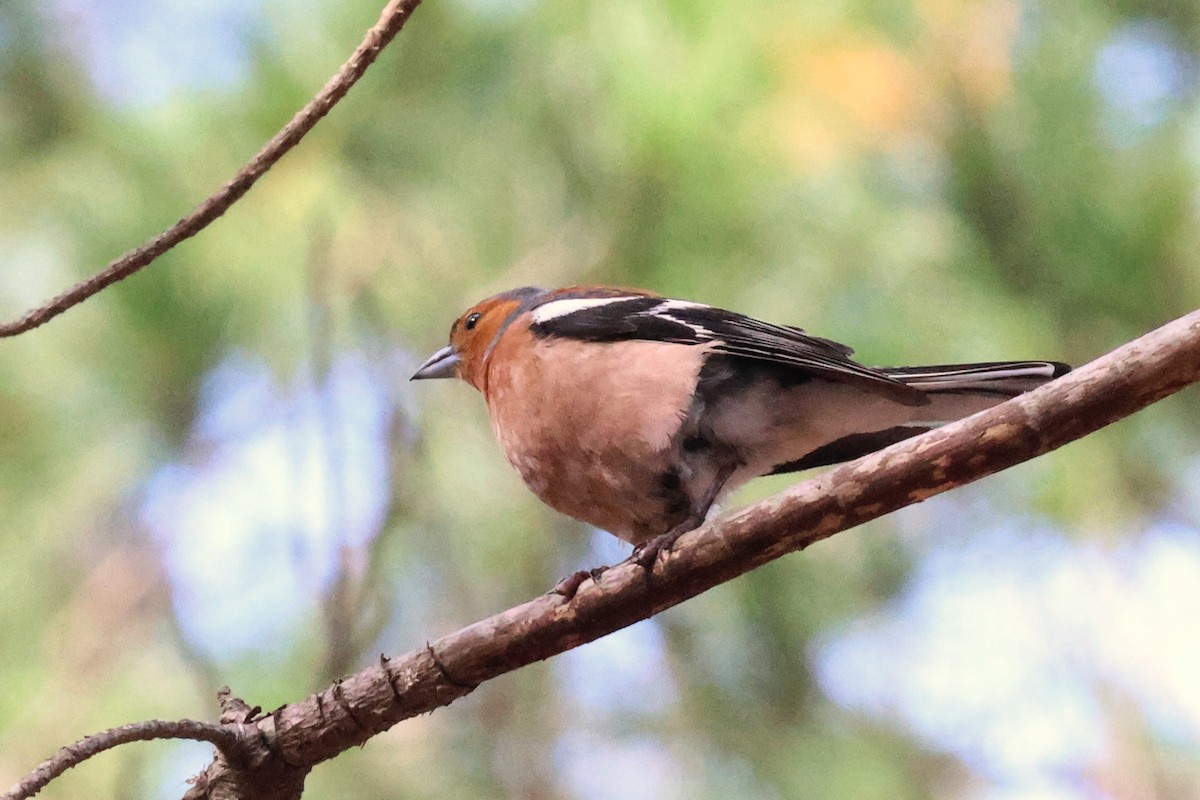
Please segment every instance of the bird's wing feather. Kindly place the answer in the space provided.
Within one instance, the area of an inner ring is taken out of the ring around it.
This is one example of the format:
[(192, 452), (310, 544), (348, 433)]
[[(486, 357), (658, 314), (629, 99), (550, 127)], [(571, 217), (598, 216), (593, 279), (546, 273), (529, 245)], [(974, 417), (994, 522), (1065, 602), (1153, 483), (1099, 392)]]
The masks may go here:
[(855, 385), (911, 405), (928, 403), (924, 393), (880, 371), (860, 364), (849, 358), (852, 348), (809, 334), (799, 328), (772, 324), (733, 312), (697, 303), (637, 295), (603, 297), (557, 296), (532, 309), (531, 331), (537, 336), (552, 336), (600, 342), (639, 339), (692, 345), (711, 344), (713, 352), (806, 372), (826, 379)]

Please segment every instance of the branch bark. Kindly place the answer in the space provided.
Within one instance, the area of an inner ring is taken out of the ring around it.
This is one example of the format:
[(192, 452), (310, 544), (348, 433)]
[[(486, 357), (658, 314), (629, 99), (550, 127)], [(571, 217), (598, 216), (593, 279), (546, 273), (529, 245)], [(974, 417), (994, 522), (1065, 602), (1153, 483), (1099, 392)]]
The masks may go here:
[(0, 325), (0, 338), (15, 336), (36, 328), (115, 283), (146, 267), (175, 246), (203, 230), (250, 190), (257, 180), (289, 151), (342, 99), (376, 59), (381, 51), (401, 30), (421, 0), (390, 0), (375, 25), (368, 30), (363, 40), (350, 57), (320, 91), (223, 186), (204, 200), (187, 215), (150, 241), (114, 260), (98, 273), (78, 283), (45, 304), (29, 311), (18, 319)]
[(987, 411), (843, 465), (681, 537), (671, 551), (660, 554), (649, 572), (628, 560), (583, 583), (572, 599), (547, 594), (450, 634), (400, 658), (386, 658), (302, 701), (289, 704), (260, 719), (244, 714), (234, 759), (220, 751), (184, 800), (294, 800), (300, 797), (305, 776), (315, 765), (365, 741), (401, 721), (448, 704), (492, 678), (558, 654), (646, 618), (765, 563), (890, 512), (1046, 453), (1125, 417), (1200, 379), (1200, 311), (1196, 311), (1125, 345), (1058, 380)]
[(216, 724), (189, 720), (150, 720), (125, 725), (88, 736), (62, 749), (6, 792), (0, 800), (11, 800), (33, 796), (57, 777), (86, 760), (100, 753), (126, 743), (162, 739), (183, 739), (209, 742), (228, 754), (236, 762), (240, 738), (236, 731)]

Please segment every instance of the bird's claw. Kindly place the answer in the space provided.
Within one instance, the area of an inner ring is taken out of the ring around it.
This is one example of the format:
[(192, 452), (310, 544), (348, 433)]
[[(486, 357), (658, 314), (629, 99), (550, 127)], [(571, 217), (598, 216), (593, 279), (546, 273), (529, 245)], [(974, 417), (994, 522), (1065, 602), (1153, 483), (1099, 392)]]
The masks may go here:
[(586, 570), (579, 570), (560, 580), (547, 594), (558, 594), (569, 600), (575, 596), (583, 582), (589, 579), (597, 582), (608, 567), (601, 566)]
[(648, 573), (652, 572), (654, 563), (661, 552), (668, 552), (682, 533), (682, 531), (672, 531), (655, 537), (636, 547), (631, 557), (632, 561), (640, 566)]

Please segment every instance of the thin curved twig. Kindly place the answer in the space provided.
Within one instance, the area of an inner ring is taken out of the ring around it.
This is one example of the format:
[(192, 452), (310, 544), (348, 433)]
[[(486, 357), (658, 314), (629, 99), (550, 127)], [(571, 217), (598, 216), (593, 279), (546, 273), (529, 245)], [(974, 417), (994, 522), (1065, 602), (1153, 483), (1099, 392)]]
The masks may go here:
[[(832, 469), (776, 495), (688, 533), (651, 565), (651, 572), (631, 559), (583, 582), (572, 599), (553, 592), (453, 632), (398, 658), (385, 658), (317, 693), (262, 716), (224, 689), (221, 696), (223, 727), (193, 723), (141, 723), (114, 731), (134, 730), (153, 725), (197, 725), (205, 736), (231, 737), (207, 769), (193, 780), (184, 800), (300, 800), (306, 775), (315, 766), (408, 718), (445, 706), (499, 675), (556, 655), (651, 616), (756, 567), (875, 518), (1044, 454), (1130, 415), (1200, 379), (1200, 309), (1147, 334), (1042, 387), (983, 412)], [(66, 750), (89, 751), (52, 772), (55, 757), (0, 800), (24, 800), (56, 775), (100, 749), (148, 736), (131, 735), (96, 749), (86, 739)]]
[(179, 243), (195, 235), (221, 216), (234, 203), (247, 193), (257, 180), (302, 139), (348, 92), (375, 60), (383, 48), (397, 35), (422, 0), (390, 0), (379, 18), (350, 57), (320, 91), (225, 184), (195, 207), (189, 214), (146, 243), (114, 260), (98, 273), (81, 281), (43, 305), (29, 311), (16, 320), (0, 324), (0, 338), (15, 336), (36, 328), (115, 283), (146, 267)]
[(71, 768), (104, 751), (130, 742), (163, 739), (182, 739), (209, 742), (226, 754), (235, 753), (240, 743), (240, 735), (234, 727), (189, 720), (151, 720), (125, 725), (88, 736), (60, 750), (2, 795), (0, 800), (25, 800), (32, 797), (53, 780)]

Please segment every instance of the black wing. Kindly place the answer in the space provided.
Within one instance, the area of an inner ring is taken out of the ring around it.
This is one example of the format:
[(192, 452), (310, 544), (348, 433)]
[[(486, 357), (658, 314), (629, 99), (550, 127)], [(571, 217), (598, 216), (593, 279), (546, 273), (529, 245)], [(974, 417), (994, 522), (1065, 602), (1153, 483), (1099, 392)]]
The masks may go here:
[(801, 371), (887, 395), (905, 404), (920, 405), (929, 402), (924, 393), (880, 371), (860, 364), (849, 358), (852, 349), (838, 343), (808, 334), (800, 328), (771, 324), (733, 312), (697, 303), (634, 295), (613, 297), (562, 296), (552, 297), (533, 309), (532, 333), (539, 336), (551, 336), (601, 342), (637, 339), (694, 345), (714, 343), (713, 352)]

